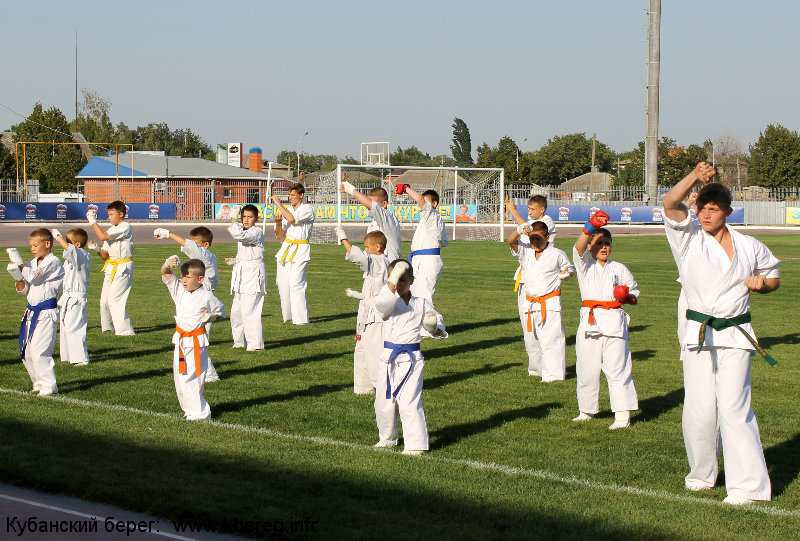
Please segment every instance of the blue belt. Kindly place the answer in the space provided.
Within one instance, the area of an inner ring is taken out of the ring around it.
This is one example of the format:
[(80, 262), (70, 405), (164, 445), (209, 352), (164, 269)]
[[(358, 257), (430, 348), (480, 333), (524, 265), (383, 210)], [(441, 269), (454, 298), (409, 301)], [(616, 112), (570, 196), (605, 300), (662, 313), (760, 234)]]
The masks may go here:
[(411, 251), (408, 256), (408, 262), (411, 262), (415, 256), (426, 255), (440, 255), (441, 253), (440, 248), (430, 248), (426, 249), (419, 250)]
[[(28, 304), (20, 325), (19, 344), (20, 357), (24, 358), (26, 348), (29, 338), (33, 336), (37, 325), (39, 314), (42, 310), (51, 309), (57, 309), (57, 298), (52, 298), (43, 301), (33, 306)], [(30, 324), (26, 332), (26, 323), (30, 315)]]
[(420, 343), (402, 344), (396, 344), (388, 341), (384, 341), (383, 348), (392, 350), (386, 363), (393, 364), (399, 355), (404, 354), (408, 355), (411, 360), (410, 368), (392, 393), (391, 382), (389, 374), (387, 369), (386, 384), (386, 399), (396, 398), (401, 389), (406, 382), (414, 368), (414, 357), (411, 353), (420, 351)]

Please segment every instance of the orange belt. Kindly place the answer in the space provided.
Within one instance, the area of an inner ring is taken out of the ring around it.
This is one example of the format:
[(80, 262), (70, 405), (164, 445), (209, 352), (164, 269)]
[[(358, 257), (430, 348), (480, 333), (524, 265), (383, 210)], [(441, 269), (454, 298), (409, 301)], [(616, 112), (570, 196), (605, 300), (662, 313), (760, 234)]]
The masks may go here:
[(590, 325), (596, 325), (596, 320), (594, 316), (594, 308), (611, 309), (617, 309), (622, 307), (622, 303), (616, 300), (612, 301), (605, 301), (587, 300), (582, 301), (582, 307), (590, 308), (588, 321)]
[(201, 325), (192, 331), (186, 331), (177, 326), (176, 325), (175, 332), (179, 334), (179, 340), (178, 344), (179, 352), (179, 373), (183, 375), (187, 375), (187, 365), (182, 346), (181, 345), (183, 338), (189, 337), (193, 338), (193, 344), (195, 368), (195, 376), (199, 377), (202, 372), (202, 358), (198, 336), (205, 334), (205, 327)]
[[(527, 301), (531, 303), (538, 302), (540, 305), (542, 317), (540, 326), (544, 325), (547, 319), (546, 302), (549, 299), (560, 295), (560, 290), (555, 290), (543, 296), (535, 297), (526, 295)], [(528, 309), (527, 326), (528, 333), (533, 331), (531, 311)]]

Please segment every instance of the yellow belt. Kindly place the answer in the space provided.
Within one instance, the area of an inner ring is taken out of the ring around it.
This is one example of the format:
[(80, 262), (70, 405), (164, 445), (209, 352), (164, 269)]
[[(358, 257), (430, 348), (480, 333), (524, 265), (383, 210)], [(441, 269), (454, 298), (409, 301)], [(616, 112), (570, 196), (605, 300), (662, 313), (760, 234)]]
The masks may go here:
[(117, 267), (122, 264), (128, 263), (132, 263), (132, 257), (124, 257), (126, 258), (112, 259), (106, 259), (101, 270), (103, 273), (110, 265), (112, 268), (111, 279), (112, 283), (114, 279), (117, 272)]
[(518, 292), (521, 283), (522, 275), (522, 269), (519, 265), (515, 273), (514, 280), (514, 293)]
[[(300, 245), (306, 245), (310, 242), (306, 239), (287, 239), (283, 241), (288, 245), (281, 256), (280, 262), (283, 266), (287, 261), (291, 263), (294, 262), (295, 255), (299, 249)], [(288, 253), (291, 251), (291, 254)], [(294, 248), (292, 251), (292, 247)]]

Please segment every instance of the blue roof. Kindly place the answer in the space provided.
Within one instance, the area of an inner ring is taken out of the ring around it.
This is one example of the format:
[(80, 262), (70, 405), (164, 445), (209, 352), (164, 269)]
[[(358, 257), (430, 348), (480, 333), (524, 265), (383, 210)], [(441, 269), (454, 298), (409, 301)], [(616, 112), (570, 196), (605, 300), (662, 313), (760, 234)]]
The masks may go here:
[[(79, 172), (77, 176), (116, 177), (116, 165), (114, 160), (104, 159), (96, 156), (91, 158), (83, 169)], [(148, 175), (143, 171), (136, 169), (131, 170), (131, 168), (119, 163), (119, 177), (129, 177), (134, 176), (147, 177)]]

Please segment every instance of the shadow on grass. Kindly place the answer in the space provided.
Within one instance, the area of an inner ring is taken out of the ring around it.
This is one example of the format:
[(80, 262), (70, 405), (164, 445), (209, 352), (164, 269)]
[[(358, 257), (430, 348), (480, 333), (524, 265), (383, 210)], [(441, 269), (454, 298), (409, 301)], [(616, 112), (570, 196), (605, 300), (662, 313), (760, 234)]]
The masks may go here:
[(655, 357), (658, 351), (651, 349), (643, 349), (645, 350), (633, 351), (632, 354), (632, 361), (644, 361), (651, 358)]
[(424, 389), (428, 390), (443, 387), (450, 384), (483, 375), (492, 374), (507, 370), (519, 365), (512, 363), (507, 363), (500, 365), (492, 365), (488, 363), (482, 367), (472, 370), (441, 375), (424, 380)]
[(792, 482), (797, 478), (800, 473), (800, 432), (791, 438), (781, 443), (766, 449), (765, 454), (766, 461), (769, 469), (770, 479), (772, 484), (773, 496), (780, 496)]
[(501, 325), (513, 322), (519, 322), (519, 318), (496, 318), (485, 321), (471, 322), (459, 323), (447, 326), (447, 330), (449, 334), (453, 334), (461, 332), (473, 330), (481, 328)]
[(432, 448), (437, 449), (443, 448), (457, 443), (461, 440), (498, 428), (507, 423), (525, 419), (541, 419), (547, 417), (551, 410), (563, 407), (560, 403), (551, 402), (534, 406), (516, 409), (498, 413), (481, 420), (446, 427), (431, 433)]
[(172, 373), (172, 366), (169, 367), (129, 373), (105, 377), (100, 377), (88, 380), (81, 380), (59, 384), (59, 392), (64, 393), (87, 390), (97, 386), (152, 378), (157, 377), (163, 377)]
[(629, 326), (628, 331), (629, 333), (633, 333), (643, 331), (647, 329), (647, 328), (651, 326), (650, 324), (645, 324), (643, 325), (639, 325)]
[(773, 337), (764, 337), (766, 338), (759, 337), (759, 341), (763, 348), (768, 348), (775, 345), (796, 345), (800, 344), (800, 333), (791, 333), (783, 336)]
[(269, 340), (265, 340), (265, 347), (267, 351), (278, 348), (296, 346), (304, 346), (328, 340), (346, 337), (355, 335), (355, 328), (328, 332), (317, 334), (313, 328), (309, 326), (302, 327), (308, 330), (308, 334), (274, 341)]
[(233, 402), (229, 402), (212, 405), (212, 410), (215, 417), (221, 413), (236, 412), (252, 407), (271, 403), (284, 402), (293, 400), (297, 398), (316, 397), (352, 388), (352, 384), (323, 385), (314, 385), (305, 389), (301, 389), (280, 394), (259, 397)]
[(634, 418), (635, 423), (646, 422), (654, 420), (682, 404), (684, 396), (684, 389), (680, 388), (665, 394), (648, 398), (639, 401), (639, 412)]
[(265, 363), (254, 366), (230, 369), (224, 372), (226, 379), (237, 376), (246, 375), (251, 375), (256, 373), (276, 371), (296, 367), (306, 363), (317, 362), (349, 355), (353, 355), (351, 351), (343, 351), (345, 352), (321, 353), (316, 355), (299, 357), (271, 363)]
[(472, 342), (452, 345), (448, 345), (427, 351), (425, 351), (425, 356), (426, 360), (447, 357), (465, 353), (470, 353), (505, 345), (521, 341), (521, 336), (507, 336)]
[(339, 320), (344, 319), (355, 318), (357, 314), (357, 309), (356, 311), (336, 314), (322, 316), (312, 317), (310, 319), (310, 323), (319, 323)]
[[(537, 505), (500, 501), (502, 488), (466, 486), (461, 482), (444, 483), (434, 465), (393, 453), (378, 457), (374, 468), (357, 468), (358, 459), (370, 451), (338, 451), (352, 454), (353, 465), (308, 466), (308, 460), (285, 458), (270, 459), (268, 454), (252, 455), (252, 451), (211, 452), (191, 446), (191, 438), (138, 439), (107, 435), (81, 428), (46, 425), (30, 420), (23, 421), (0, 417), (0, 433), (15, 435), (0, 447), (0, 475), (6, 482), (109, 504), (174, 520), (194, 521), (206, 527), (266, 539), (426, 539), (533, 539), (593, 540), (646, 539), (665, 541), (675, 537), (659, 533), (657, 525), (642, 529), (614, 524), (607, 520), (590, 520), (567, 509), (540, 510)], [(253, 531), (253, 524), (281, 525), (286, 529)], [(187, 424), (186, 433), (204, 434), (206, 429)], [(178, 425), (161, 421), (167, 430), (176, 430)], [(303, 529), (290, 530), (290, 524), (304, 523)], [(258, 443), (269, 447), (269, 439)]]

